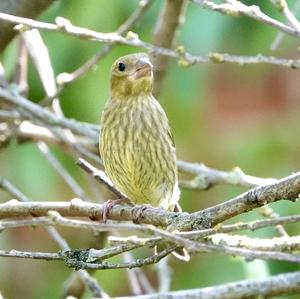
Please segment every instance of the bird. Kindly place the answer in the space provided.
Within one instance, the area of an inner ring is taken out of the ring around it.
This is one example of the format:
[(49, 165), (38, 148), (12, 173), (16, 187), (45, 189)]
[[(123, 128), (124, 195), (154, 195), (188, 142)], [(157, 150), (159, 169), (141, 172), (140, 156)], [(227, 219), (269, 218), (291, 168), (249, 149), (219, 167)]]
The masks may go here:
[(180, 210), (179, 205), (180, 190), (178, 186), (178, 178), (176, 160), (176, 151), (172, 134), (168, 119), (164, 110), (152, 93), (154, 80), (153, 75), (153, 66), (148, 55), (144, 53), (136, 53), (118, 58), (112, 65), (110, 75), (110, 94), (103, 110), (100, 123), (101, 131), (99, 142), (99, 149), (105, 172), (116, 188), (123, 194), (128, 197), (134, 205), (143, 205), (162, 208), (168, 211)]

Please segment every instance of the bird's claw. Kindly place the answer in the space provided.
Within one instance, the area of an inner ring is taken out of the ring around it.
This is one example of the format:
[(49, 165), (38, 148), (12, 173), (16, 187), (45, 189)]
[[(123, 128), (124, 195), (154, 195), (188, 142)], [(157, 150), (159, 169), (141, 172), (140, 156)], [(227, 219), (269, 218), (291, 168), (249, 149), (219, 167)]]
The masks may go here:
[(143, 218), (144, 216), (145, 209), (146, 210), (150, 207), (152, 206), (145, 204), (142, 205), (133, 207), (132, 212), (133, 218), (133, 222), (135, 223), (139, 223), (139, 219)]
[(108, 200), (105, 202), (104, 202), (103, 206), (102, 219), (105, 224), (107, 220), (107, 218), (112, 208), (116, 205), (124, 203), (128, 203), (128, 199), (126, 198), (119, 198), (121, 199)]

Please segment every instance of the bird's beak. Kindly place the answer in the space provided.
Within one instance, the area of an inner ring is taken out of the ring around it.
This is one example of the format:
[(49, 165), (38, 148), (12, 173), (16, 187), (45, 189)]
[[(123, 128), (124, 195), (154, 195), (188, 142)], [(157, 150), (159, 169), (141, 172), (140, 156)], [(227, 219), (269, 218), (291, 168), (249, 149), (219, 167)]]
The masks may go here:
[(136, 66), (136, 71), (133, 78), (138, 79), (143, 77), (152, 76), (152, 72), (153, 66), (149, 59), (145, 58), (141, 58), (137, 61)]

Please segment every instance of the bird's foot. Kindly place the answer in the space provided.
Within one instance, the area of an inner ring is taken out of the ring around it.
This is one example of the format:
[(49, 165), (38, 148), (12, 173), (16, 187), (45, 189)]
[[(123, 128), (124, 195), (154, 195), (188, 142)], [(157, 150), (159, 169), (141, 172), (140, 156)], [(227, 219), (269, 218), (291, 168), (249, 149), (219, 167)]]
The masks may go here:
[(144, 213), (147, 209), (152, 207), (151, 205), (147, 204), (143, 204), (138, 206), (133, 207), (132, 212), (133, 218), (133, 222), (135, 223), (139, 223), (139, 220), (144, 217)]
[(107, 218), (111, 210), (115, 205), (127, 203), (127, 204), (130, 203), (129, 199), (127, 198), (119, 198), (121, 199), (106, 200), (108, 201), (104, 202), (103, 207), (102, 219), (104, 223), (107, 221)]

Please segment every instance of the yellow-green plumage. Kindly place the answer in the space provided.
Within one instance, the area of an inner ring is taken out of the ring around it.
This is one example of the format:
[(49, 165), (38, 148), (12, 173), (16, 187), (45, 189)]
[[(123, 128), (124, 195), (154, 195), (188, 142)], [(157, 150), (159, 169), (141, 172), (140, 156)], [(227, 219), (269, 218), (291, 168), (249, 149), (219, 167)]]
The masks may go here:
[(116, 187), (134, 203), (139, 204), (149, 204), (156, 207), (160, 207), (172, 211), (179, 198), (175, 149), (169, 127), (168, 120), (164, 111), (152, 94), (153, 77), (151, 64), (147, 55), (142, 53), (120, 57), (111, 68), (111, 86), (110, 97), (105, 106), (101, 120), (100, 153), (103, 161), (106, 173)]

